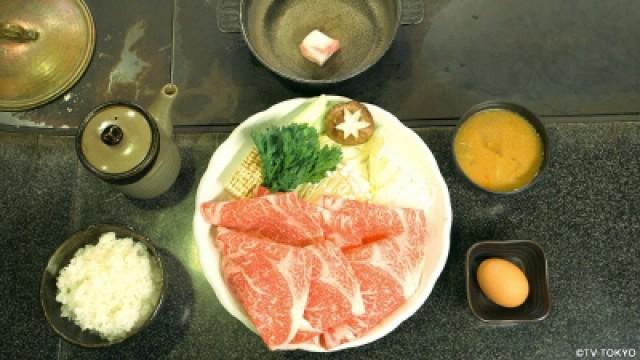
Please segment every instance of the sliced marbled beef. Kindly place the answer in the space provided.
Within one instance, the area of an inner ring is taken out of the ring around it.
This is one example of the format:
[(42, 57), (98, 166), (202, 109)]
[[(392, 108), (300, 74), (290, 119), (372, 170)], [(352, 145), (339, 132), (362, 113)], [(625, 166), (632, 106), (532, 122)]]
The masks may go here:
[(222, 253), (222, 272), (226, 283), (236, 298), (240, 302), (265, 343), (271, 350), (286, 347), (300, 329), (308, 328), (308, 323), (303, 317), (308, 298), (311, 279), (311, 260), (304, 249), (271, 241), (261, 237), (219, 227), (216, 242)]
[(318, 218), (313, 216), (312, 212), (308, 210), (310, 206), (293, 193), (276, 193), (259, 197), (222, 202), (212, 201), (203, 203), (201, 207), (201, 213), (206, 222), (210, 224), (263, 236), (280, 243), (299, 246), (303, 246), (318, 242), (324, 239), (324, 233)]

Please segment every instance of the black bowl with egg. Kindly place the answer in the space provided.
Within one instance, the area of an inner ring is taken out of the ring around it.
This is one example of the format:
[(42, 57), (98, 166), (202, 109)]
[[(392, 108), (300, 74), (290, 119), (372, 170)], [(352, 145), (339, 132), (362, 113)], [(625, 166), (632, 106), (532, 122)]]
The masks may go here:
[[(42, 276), (40, 292), (41, 302), (45, 317), (53, 330), (66, 341), (83, 347), (94, 348), (109, 346), (127, 340), (139, 332), (151, 323), (161, 307), (167, 286), (166, 276), (159, 253), (151, 241), (146, 237), (125, 226), (109, 224), (96, 224), (73, 234), (58, 247), (50, 258)], [(115, 340), (108, 340), (91, 331), (84, 330), (70, 319), (62, 316), (61, 304), (55, 299), (58, 293), (57, 280), (61, 270), (67, 266), (78, 250), (88, 245), (96, 245), (101, 235), (110, 232), (115, 233), (117, 239), (130, 238), (135, 242), (142, 243), (147, 250), (153, 266), (161, 282), (157, 299), (152, 305), (153, 309), (148, 318), (139, 320), (139, 325), (135, 327), (124, 336)]]
[[(528, 240), (512, 240), (510, 241), (487, 241), (479, 242), (471, 246), (467, 252), (465, 273), (468, 303), (473, 314), (481, 321), (494, 324), (503, 324), (542, 321), (550, 314), (551, 300), (549, 286), (547, 263), (543, 249), (536, 242)], [(512, 308), (508, 308), (497, 305), (486, 296), (481, 289), (476, 275), (480, 264), (489, 258), (497, 258), (509, 261), (521, 270), (527, 279), (529, 286), (529, 292), (528, 296), (522, 305)]]
[[(550, 157), (550, 150), (549, 139), (544, 125), (540, 119), (530, 110), (518, 104), (502, 101), (487, 101), (473, 106), (461, 117), (457, 124), (452, 143), (451, 149), (456, 169), (459, 175), (465, 178), (472, 186), (485, 192), (502, 195), (507, 195), (520, 193), (530, 188), (538, 182), (548, 165)], [(459, 160), (455, 150), (456, 140), (461, 130), (465, 123), (476, 115), (483, 112), (493, 110), (504, 111), (512, 113), (523, 119), (532, 126), (539, 137), (542, 145), (541, 163), (534, 177), (527, 183), (514, 189), (504, 191), (488, 189), (473, 181), (465, 172)]]

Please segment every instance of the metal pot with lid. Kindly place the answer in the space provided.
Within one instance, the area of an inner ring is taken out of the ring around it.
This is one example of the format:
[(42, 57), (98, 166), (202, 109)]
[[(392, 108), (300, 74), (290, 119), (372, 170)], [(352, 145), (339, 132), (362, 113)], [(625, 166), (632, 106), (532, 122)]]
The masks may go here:
[(48, 102), (62, 94), (74, 85), (87, 68), (95, 48), (95, 26), (90, 12), (83, 0), (40, 1), (36, 0), (2, 0), (0, 4), (0, 111), (16, 111), (30, 109)]
[(76, 150), (81, 163), (97, 177), (110, 184), (129, 196), (141, 199), (148, 199), (156, 197), (167, 191), (174, 183), (179, 173), (181, 162), (178, 150), (172, 138), (173, 130), (170, 114), (170, 109), (179, 89), (173, 84), (167, 84), (162, 89), (158, 97), (150, 107), (148, 112), (134, 103), (123, 101), (108, 102), (99, 106), (88, 114), (81, 124), (76, 139)]

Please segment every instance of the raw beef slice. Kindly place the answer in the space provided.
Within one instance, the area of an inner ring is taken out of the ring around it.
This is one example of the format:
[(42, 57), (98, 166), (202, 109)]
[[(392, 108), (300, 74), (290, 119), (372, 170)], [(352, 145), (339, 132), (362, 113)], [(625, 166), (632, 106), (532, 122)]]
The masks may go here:
[(303, 344), (321, 346), (320, 335), (328, 329), (342, 324), (356, 316), (364, 314), (364, 306), (358, 281), (353, 272), (347, 260), (338, 247), (327, 241), (321, 244), (308, 246), (305, 249), (311, 260), (312, 270), (308, 301), (304, 313), (304, 317), (313, 329), (299, 331), (291, 342), (289, 347), (294, 348)]
[(406, 230), (403, 220), (407, 212), (422, 213), (422, 211), (413, 209), (394, 208), (360, 201), (325, 196), (320, 199), (319, 205), (323, 218), (323, 226), (327, 238), (339, 246), (345, 248), (356, 246), (383, 238), (399, 234)]
[(221, 226), (231, 229), (260, 235), (281, 243), (299, 246), (303, 246), (318, 242), (324, 239), (323, 229), (317, 218), (307, 210), (311, 207), (299, 198), (295, 193), (278, 193), (254, 198), (222, 202), (210, 201), (202, 204), (201, 213), (206, 222), (213, 225)]
[(345, 251), (345, 255), (351, 265), (359, 283), (365, 306), (365, 313), (349, 320), (344, 324), (329, 330), (322, 335), (323, 343), (328, 349), (361, 336), (377, 325), (405, 302), (417, 289), (422, 272), (422, 263), (427, 237), (426, 219), (423, 211), (414, 211), (402, 210), (400, 218), (404, 231), (400, 234)]
[(218, 228), (216, 242), (222, 253), (222, 272), (226, 283), (243, 307), (265, 343), (272, 350), (286, 347), (300, 329), (309, 329), (308, 323), (303, 317), (308, 297), (311, 278), (311, 260), (305, 249), (270, 241), (261, 237), (222, 228)]
[(359, 284), (350, 265), (338, 247), (327, 242), (322, 244), (309, 246), (306, 249), (310, 255), (312, 266), (312, 271), (309, 298), (304, 314), (305, 319), (307, 319), (313, 328), (321, 332), (338, 325), (350, 318), (364, 313), (364, 307)]

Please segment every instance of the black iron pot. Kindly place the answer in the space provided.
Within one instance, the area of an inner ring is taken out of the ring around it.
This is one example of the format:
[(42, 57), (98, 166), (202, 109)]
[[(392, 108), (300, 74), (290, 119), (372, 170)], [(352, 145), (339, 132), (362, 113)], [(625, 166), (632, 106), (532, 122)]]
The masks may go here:
[[(310, 85), (325, 85), (334, 84), (356, 76), (375, 64), (389, 49), (400, 25), (416, 24), (422, 21), (424, 14), (424, 0), (220, 0), (218, 10), (218, 25), (223, 32), (241, 31), (248, 46), (257, 59), (276, 74), (295, 82)], [(299, 45), (303, 38), (315, 28), (341, 41), (342, 47), (325, 65), (321, 67), (303, 58), (299, 50)]]

